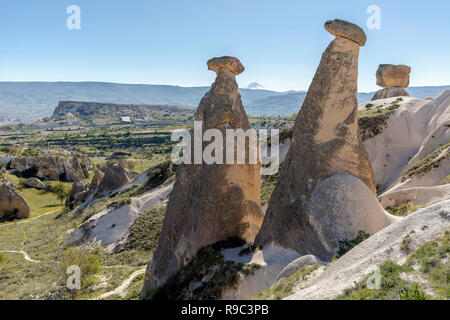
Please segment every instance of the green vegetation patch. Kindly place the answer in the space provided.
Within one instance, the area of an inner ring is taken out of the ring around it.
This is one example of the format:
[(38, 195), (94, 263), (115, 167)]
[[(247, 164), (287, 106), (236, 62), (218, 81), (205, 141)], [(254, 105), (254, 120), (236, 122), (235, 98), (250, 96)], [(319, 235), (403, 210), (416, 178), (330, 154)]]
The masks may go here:
[(336, 254), (336, 258), (339, 258), (349, 251), (354, 247), (370, 237), (370, 235), (366, 233), (367, 232), (361, 230), (355, 238), (351, 240), (343, 240), (339, 241), (339, 246), (338, 250)]
[(406, 201), (394, 206), (387, 207), (386, 210), (387, 211), (391, 214), (397, 216), (405, 216), (425, 207), (425, 205), (416, 205), (409, 201)]
[(409, 291), (412, 287), (409, 283), (400, 277), (400, 273), (408, 270), (408, 268), (399, 265), (387, 259), (380, 267), (380, 272), (381, 278), (380, 285), (380, 289), (369, 289), (367, 286), (367, 279), (374, 274), (372, 274), (366, 277), (354, 287), (344, 290), (343, 294), (337, 297), (338, 300), (388, 300), (399, 299), (399, 294), (409, 289)]
[(161, 205), (160, 207), (152, 208), (139, 215), (138, 217), (130, 229), (129, 241), (125, 247), (125, 249), (135, 249), (147, 251), (151, 251), (156, 249), (157, 244), (158, 240), (162, 227), (165, 215), (166, 207)]
[[(61, 202), (56, 193), (50, 191), (44, 190), (39, 190), (32, 188), (24, 188), (22, 180), (14, 175), (6, 174), (5, 176), (7, 180), (15, 185), (17, 189), (18, 193), (22, 195), (28, 204), (30, 208), (30, 218), (35, 217), (40, 215), (46, 213), (54, 211), (60, 211), (64, 207)], [(71, 183), (62, 183), (67, 190), (70, 187)], [(58, 184), (58, 182), (49, 182), (52, 186)]]
[[(353, 287), (346, 290), (336, 299), (357, 300), (393, 300), (397, 299), (406, 300), (446, 299), (450, 299), (450, 269), (448, 260), (450, 237), (450, 231), (447, 230), (442, 237), (427, 243), (410, 255), (404, 265), (399, 265), (389, 260), (384, 262), (380, 267), (381, 281), (380, 289), (369, 289), (367, 286), (367, 281), (373, 274), (369, 275)], [(433, 291), (433, 295), (426, 294), (419, 284), (404, 280), (400, 276), (401, 273), (410, 274), (418, 271), (422, 277), (426, 280)], [(400, 245), (402, 251), (409, 251), (409, 245), (414, 233), (410, 232), (405, 236)]]
[(392, 113), (392, 112), (381, 113), (377, 113), (373, 115), (367, 116), (361, 116), (361, 110), (360, 113), (360, 117), (358, 121), (359, 125), (360, 134), (363, 141), (371, 138), (381, 133), (386, 126), (387, 125), (387, 121)]
[[(447, 143), (439, 147), (425, 158), (417, 163), (406, 172), (402, 178), (403, 182), (407, 178), (422, 173), (426, 172), (434, 168), (439, 167), (439, 162), (440, 162), (448, 157), (450, 153), (450, 150), (445, 150), (450, 148), (450, 142)], [(446, 152), (443, 154), (441, 153)]]
[(177, 166), (170, 161), (165, 161), (147, 170), (148, 180), (143, 185), (136, 189), (133, 195), (142, 194), (156, 188), (174, 178)]
[[(64, 292), (68, 293), (73, 300), (79, 295), (88, 293), (93, 291), (93, 286), (98, 282), (98, 278), (96, 276), (101, 270), (101, 263), (97, 256), (91, 253), (89, 249), (85, 247), (69, 247), (59, 250), (56, 255), (55, 262), (53, 265), (55, 274), (59, 275), (58, 279), (58, 283), (61, 289), (60, 292), (60, 298), (64, 298)], [(79, 268), (80, 272), (80, 289), (67, 289), (67, 281), (71, 282), (69, 278), (70, 273), (75, 274), (75, 269), (70, 270), (71, 265)], [(69, 275), (67, 274), (69, 269)]]
[(429, 281), (432, 287), (437, 293), (438, 297), (443, 298), (450, 299), (450, 266), (448, 261), (448, 257), (450, 250), (450, 232), (448, 229), (442, 237), (427, 243), (410, 256), (406, 264), (407, 266), (418, 265), (419, 267), (419, 271), (422, 272)]
[(279, 178), (280, 170), (274, 175), (266, 176), (261, 180), (260, 195), (261, 206), (268, 203), (277, 183)]

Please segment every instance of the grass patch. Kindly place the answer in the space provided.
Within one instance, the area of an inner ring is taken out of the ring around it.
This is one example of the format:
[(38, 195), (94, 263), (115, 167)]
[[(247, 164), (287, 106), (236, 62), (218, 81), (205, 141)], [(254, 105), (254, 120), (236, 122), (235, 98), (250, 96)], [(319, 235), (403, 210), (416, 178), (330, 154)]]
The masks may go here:
[[(438, 167), (440, 162), (448, 157), (450, 153), (450, 151), (445, 149), (450, 148), (450, 142), (447, 143), (439, 147), (425, 158), (417, 163), (406, 172), (402, 178), (403, 182), (405, 179), (418, 174), (427, 172), (433, 168)], [(443, 154), (441, 153), (446, 152)]]
[[(386, 261), (380, 266), (381, 284), (380, 289), (369, 289), (367, 286), (367, 280), (372, 274), (366, 277), (352, 288), (347, 289), (336, 299), (357, 300), (395, 300), (399, 299), (406, 300), (445, 299), (450, 299), (450, 271), (448, 259), (450, 236), (450, 232), (447, 230), (442, 237), (427, 243), (410, 255), (404, 265), (398, 265), (391, 261)], [(422, 277), (427, 280), (433, 291), (433, 296), (426, 294), (418, 284), (403, 280), (400, 276), (401, 272), (407, 274), (418, 271)], [(412, 231), (402, 240), (401, 247), (408, 248)]]
[(385, 209), (391, 214), (397, 216), (405, 216), (425, 207), (427, 205), (415, 205), (408, 201), (407, 201), (397, 205), (388, 207)]
[(129, 241), (125, 247), (125, 249), (136, 249), (146, 251), (151, 251), (156, 249), (157, 244), (164, 220), (166, 207), (161, 205), (160, 207), (152, 208), (141, 214), (138, 217), (130, 229)]
[(261, 205), (267, 204), (268, 203), (277, 183), (277, 182), (279, 178), (280, 170), (274, 175), (264, 177), (261, 182), (260, 197)]
[[(51, 211), (60, 211), (65, 207), (61, 203), (56, 194), (54, 193), (43, 190), (39, 190), (32, 188), (17, 188), (17, 192), (22, 195), (28, 204), (30, 208), (30, 218), (38, 216)], [(13, 175), (7, 174), (6, 173), (6, 177), (9, 182), (13, 183), (16, 187), (19, 186), (19, 178)], [(70, 183), (63, 183), (68, 187), (72, 184)], [(56, 185), (57, 182), (51, 182), (52, 185)]]
[(399, 294), (406, 290), (410, 289), (413, 287), (400, 277), (400, 273), (408, 270), (408, 269), (389, 260), (383, 263), (380, 267), (381, 282), (380, 283), (380, 289), (369, 289), (367, 286), (367, 280), (372, 274), (366, 277), (354, 287), (349, 289), (344, 290), (344, 293), (335, 299), (342, 300), (388, 300), (399, 299)]
[(450, 269), (448, 259), (448, 255), (450, 251), (450, 232), (448, 229), (442, 237), (427, 243), (410, 256), (406, 264), (409, 266), (418, 265), (419, 271), (423, 273), (430, 283), (433, 288), (437, 293), (439, 297), (443, 298), (450, 299)]
[(402, 300), (428, 300), (429, 298), (422, 290), (419, 285), (415, 284), (414, 284), (411, 289), (406, 289), (402, 290), (399, 294), (399, 299)]

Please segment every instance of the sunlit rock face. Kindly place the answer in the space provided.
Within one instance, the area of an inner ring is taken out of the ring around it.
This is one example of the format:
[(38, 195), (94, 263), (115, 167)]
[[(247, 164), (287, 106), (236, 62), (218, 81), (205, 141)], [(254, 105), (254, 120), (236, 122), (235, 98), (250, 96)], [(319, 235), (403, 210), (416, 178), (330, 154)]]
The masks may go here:
[[(258, 159), (254, 164), (249, 163), (249, 154), (247, 146), (245, 164), (181, 164), (177, 170), (175, 185), (170, 197), (158, 246), (146, 272), (145, 283), (142, 293), (146, 297), (152, 288), (161, 286), (193, 258), (201, 248), (232, 237), (239, 237), (252, 243), (262, 223), (263, 214), (260, 208), (260, 178), (261, 166)], [(244, 68), (237, 58), (229, 57), (222, 57), (208, 60), (208, 68), (217, 73), (217, 78), (200, 102), (195, 117), (195, 121), (201, 121), (203, 133), (208, 129), (218, 129), (223, 135), (223, 147), (226, 146), (225, 138), (226, 129), (241, 129), (245, 131), (251, 128), (243, 107), (235, 76), (243, 72)], [(224, 147), (223, 157), (225, 162), (227, 151)], [(202, 150), (209, 144), (204, 143)]]
[[(347, 217), (346, 208), (362, 208), (360, 204), (343, 203), (344, 199), (337, 199), (332, 213), (322, 209), (330, 207), (330, 203), (320, 203), (320, 197), (313, 195), (336, 191), (334, 187), (317, 190), (319, 181), (338, 174), (353, 176), (356, 182), (351, 179), (353, 186), (366, 186), (365, 195), (377, 202), (375, 194), (376, 186), (370, 160), (359, 135), (358, 120), (357, 87), (359, 46), (365, 43), (362, 29), (356, 25), (340, 20), (325, 23), (326, 29), (336, 36), (324, 53), (294, 126), (292, 144), (283, 164), (278, 183), (271, 197), (261, 230), (256, 239), (256, 244), (263, 246), (270, 243), (294, 250), (301, 254), (312, 254), (322, 259), (329, 259), (339, 239), (356, 236), (355, 227), (371, 233), (376, 231), (368, 225), (373, 218), (361, 219), (357, 216), (364, 213), (358, 211), (352, 213), (353, 217)], [(320, 230), (330, 232), (327, 221), (339, 221), (342, 216), (342, 226), (333, 226), (336, 232), (332, 237), (323, 235)], [(385, 226), (384, 211), (378, 207), (371, 211), (380, 216), (378, 228)], [(357, 194), (346, 189), (346, 201), (357, 200)], [(332, 186), (344, 185), (340, 179)], [(328, 201), (333, 198), (331, 194), (322, 199)], [(355, 221), (353, 225), (348, 225), (348, 221)]]

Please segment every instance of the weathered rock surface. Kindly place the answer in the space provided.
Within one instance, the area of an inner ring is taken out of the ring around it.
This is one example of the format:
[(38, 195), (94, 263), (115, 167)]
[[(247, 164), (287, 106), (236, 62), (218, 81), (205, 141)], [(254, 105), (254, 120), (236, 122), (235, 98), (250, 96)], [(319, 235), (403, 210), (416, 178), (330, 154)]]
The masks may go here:
[(218, 73), (223, 70), (227, 70), (231, 72), (235, 75), (238, 75), (244, 71), (245, 69), (244, 67), (238, 59), (234, 57), (225, 56), (223, 57), (215, 58), (211, 59), (207, 62), (208, 68), (208, 69), (217, 73)]
[(427, 205), (435, 203), (446, 199), (450, 199), (450, 183), (445, 185), (434, 186), (428, 187), (421, 187), (401, 188), (398, 190), (390, 190), (386, 192), (379, 196), (379, 200), (384, 208), (393, 207), (409, 202), (418, 205)]
[[(308, 209), (315, 186), (319, 180), (340, 173), (351, 175), (362, 180), (374, 194), (376, 187), (373, 173), (369, 158), (360, 138), (358, 126), (357, 83), (359, 47), (358, 43), (339, 36), (330, 44), (324, 53), (294, 127), (291, 147), (282, 166), (278, 183), (271, 197), (261, 230), (256, 239), (256, 244), (262, 246), (273, 242), (275, 245), (295, 250), (301, 254), (313, 254), (319, 258), (328, 257), (332, 244), (323, 242), (317, 231), (321, 229), (320, 222), (315, 225)], [(354, 230), (352, 225), (350, 233), (338, 234), (346, 229), (343, 225), (333, 237), (338, 238), (343, 235), (347, 236)], [(322, 220), (327, 219), (328, 211), (314, 213), (323, 216)], [(345, 211), (338, 213), (340, 208), (336, 208), (336, 215), (345, 215)], [(362, 229), (370, 226), (361, 224)]]
[[(306, 205), (306, 212), (309, 222), (311, 235), (316, 241), (305, 244), (305, 248), (299, 253), (315, 252), (319, 258), (325, 261), (330, 261), (338, 250), (340, 241), (355, 239), (358, 235), (359, 231), (364, 231), (369, 234), (374, 234), (388, 225), (398, 220), (399, 218), (386, 213), (377, 198), (369, 188), (360, 180), (351, 175), (343, 174), (338, 174), (322, 179), (317, 182)], [(310, 251), (306, 250), (311, 247)]]
[(38, 178), (32, 177), (33, 178), (28, 178), (26, 181), (26, 185), (32, 188), (39, 189), (41, 190), (46, 188), (46, 185), (40, 180)]
[(282, 248), (271, 244), (262, 248), (259, 251), (245, 255), (241, 255), (239, 254), (243, 247), (227, 249), (222, 250), (221, 252), (224, 257), (225, 261), (230, 261), (238, 263), (244, 263), (255, 264), (260, 266), (254, 273), (241, 278), (239, 282), (234, 287), (223, 291), (222, 294), (221, 299), (226, 300), (237, 300), (248, 299), (260, 291), (268, 288), (274, 284), (279, 274), (292, 262), (299, 258), (299, 254), (294, 250)]
[(310, 266), (318, 264), (325, 264), (322, 261), (313, 255), (306, 255), (299, 258), (298, 258), (287, 265), (280, 273), (275, 281), (275, 283), (283, 280), (290, 277), (292, 275), (303, 266), (308, 265)]
[(72, 204), (77, 203), (80, 201), (84, 200), (85, 193), (87, 186), (83, 183), (80, 181), (75, 181), (72, 185), (72, 186), (67, 197), (66, 203), (64, 204), (68, 207)]
[(393, 87), (391, 88), (390, 88), (379, 90), (375, 93), (372, 99), (372, 101), (376, 100), (389, 98), (396, 97), (404, 97), (404, 96), (408, 97), (409, 93), (403, 88), (399, 87)]
[(98, 170), (97, 170), (94, 175), (91, 181), (88, 186), (88, 189), (93, 191), (97, 188), (104, 177), (105, 175), (102, 171)]
[[(263, 216), (260, 206), (260, 163), (250, 165), (247, 159), (246, 164), (180, 165), (177, 170), (175, 183), (166, 211), (166, 216), (157, 249), (147, 269), (143, 291), (144, 296), (148, 295), (151, 289), (162, 285), (179, 271), (189, 260), (195, 256), (199, 249), (234, 236), (238, 236), (248, 241), (253, 241), (259, 229)], [(217, 72), (217, 77), (210, 90), (201, 100), (195, 116), (196, 120), (203, 122), (203, 130), (215, 128), (221, 131), (225, 138), (225, 129), (241, 129), (246, 130), (251, 128), (242, 104), (235, 75), (244, 70), (237, 58), (224, 57), (212, 59), (208, 63), (208, 67)], [(224, 159), (227, 152), (224, 149)], [(248, 160), (248, 151), (245, 156)]]
[[(446, 90), (437, 98), (432, 101), (407, 97), (403, 97), (401, 101), (395, 98), (376, 101), (385, 108), (394, 104), (398, 106), (389, 116), (382, 128), (377, 134), (365, 140), (364, 145), (368, 152), (375, 174), (376, 181), (379, 191), (384, 192), (402, 183), (402, 176), (413, 167), (442, 145), (444, 145), (450, 141), (450, 98), (450, 90)], [(412, 181), (402, 187), (406, 188), (418, 186), (425, 187), (430, 186), (425, 179), (417, 179), (413, 177)], [(442, 172), (430, 180), (434, 184), (438, 176), (450, 171), (448, 167), (441, 161), (438, 168), (431, 168)]]
[(380, 64), (376, 73), (377, 85), (378, 85), (384, 88), (394, 88), (392, 87), (406, 88), (409, 86), (409, 82), (411, 69), (409, 66), (403, 65)]
[(72, 233), (65, 243), (68, 246), (84, 244), (86, 242), (93, 241), (101, 245), (106, 246), (106, 250), (110, 252), (116, 252), (123, 248), (129, 239), (130, 228), (137, 219), (139, 215), (152, 208), (163, 204), (172, 190), (173, 182), (169, 182), (154, 189), (140, 196), (131, 198), (129, 204), (125, 204), (118, 207), (112, 206), (105, 209), (91, 217)]
[(367, 37), (363, 30), (357, 25), (340, 19), (334, 19), (336, 20), (327, 21), (325, 24), (325, 29), (330, 33), (336, 36), (342, 37), (350, 40), (356, 42), (360, 46), (364, 46), (367, 40)]
[(21, 195), (16, 192), (15, 188), (10, 184), (5, 182), (0, 185), (0, 220), (7, 219), (19, 219), (28, 218), (30, 214), (30, 209), (26, 201)]
[(426, 208), (420, 210), (394, 223), (372, 236), (355, 247), (329, 266), (312, 284), (305, 288), (298, 291), (287, 299), (293, 300), (318, 299), (332, 299), (343, 293), (345, 289), (352, 287), (384, 262), (390, 260), (398, 264), (404, 264), (409, 254), (401, 250), (401, 244), (406, 235), (414, 231), (414, 235), (410, 237), (409, 250), (412, 253), (426, 243), (440, 237), (450, 226), (450, 200), (446, 200)]
[[(130, 175), (127, 169), (120, 164), (110, 164), (106, 169), (104, 176), (100, 181), (93, 194), (94, 198), (102, 197), (124, 185), (130, 181)], [(95, 182), (100, 178), (101, 174), (95, 178)]]
[(20, 175), (27, 177), (36, 177), (40, 179), (55, 181), (66, 181), (71, 182), (84, 179), (86, 177), (78, 160), (79, 159), (75, 157), (70, 160), (59, 156), (52, 156), (38, 157), (32, 156), (25, 158), (15, 158), (10, 162), (9, 167), (15, 170)]

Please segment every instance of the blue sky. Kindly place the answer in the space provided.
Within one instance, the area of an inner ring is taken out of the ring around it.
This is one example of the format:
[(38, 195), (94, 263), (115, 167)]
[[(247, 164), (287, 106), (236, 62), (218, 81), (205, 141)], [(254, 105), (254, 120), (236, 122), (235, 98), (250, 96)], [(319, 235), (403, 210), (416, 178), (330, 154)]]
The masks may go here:
[[(407, 64), (412, 67), (410, 86), (450, 85), (450, 18), (450, 0), (411, 1), (343, 0), (338, 1), (252, 0), (133, 0), (123, 1), (101, 0), (13, 0), (0, 0), (1, 49), (0, 54), (0, 81), (100, 81), (128, 83), (168, 84), (186, 86), (209, 85), (214, 79), (214, 74), (206, 69), (206, 61), (213, 56), (231, 55), (238, 57), (247, 69), (238, 77), (239, 85), (244, 86), (255, 81), (272, 90), (306, 90), (309, 86), (323, 51), (333, 38), (322, 26), (329, 19), (339, 18), (351, 21), (363, 27), (368, 37), (367, 45), (360, 50), (359, 91), (376, 91), (375, 73), (379, 63)], [(67, 30), (67, 7), (73, 4), (81, 7), (81, 30)], [(369, 16), (365, 11), (369, 5), (378, 5), (381, 10), (381, 30), (369, 30), (365, 24)]]

